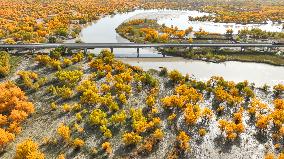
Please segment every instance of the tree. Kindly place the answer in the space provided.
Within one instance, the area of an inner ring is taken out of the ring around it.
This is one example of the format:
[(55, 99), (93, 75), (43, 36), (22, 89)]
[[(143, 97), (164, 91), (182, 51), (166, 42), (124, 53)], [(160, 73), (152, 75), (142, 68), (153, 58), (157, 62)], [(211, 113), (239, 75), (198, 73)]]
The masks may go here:
[(177, 137), (176, 139), (177, 139), (178, 144), (179, 148), (183, 150), (184, 151), (188, 150), (190, 147), (189, 143), (190, 137), (183, 131), (181, 131)]
[(60, 136), (62, 138), (66, 141), (69, 142), (71, 133), (70, 130), (70, 128), (69, 127), (64, 125), (65, 124), (60, 124), (57, 130), (57, 132)]
[(45, 155), (41, 152), (40, 152), (38, 148), (39, 148), (37, 143), (34, 142), (30, 139), (26, 139), (28, 140), (25, 140), (21, 143), (17, 145), (15, 159), (28, 159), (32, 158), (37, 159), (44, 159), (45, 157)]
[(113, 153), (112, 152), (112, 148), (110, 142), (104, 142), (102, 145), (102, 149), (104, 150), (109, 154)]
[(8, 132), (1, 128), (0, 129), (0, 151), (2, 151), (2, 150), (7, 144), (8, 143), (14, 140), (15, 136), (14, 134)]
[(188, 43), (191, 43), (189, 44), (193, 43), (193, 39), (191, 38), (189, 38), (188, 41)]
[(141, 141), (142, 139), (143, 138), (139, 135), (133, 132), (129, 132), (131, 133), (124, 133), (122, 137), (123, 141), (126, 145), (135, 144), (135, 145)]
[(10, 56), (7, 52), (1, 51), (0, 52), (0, 76), (5, 76), (9, 74), (11, 66), (10, 65)]

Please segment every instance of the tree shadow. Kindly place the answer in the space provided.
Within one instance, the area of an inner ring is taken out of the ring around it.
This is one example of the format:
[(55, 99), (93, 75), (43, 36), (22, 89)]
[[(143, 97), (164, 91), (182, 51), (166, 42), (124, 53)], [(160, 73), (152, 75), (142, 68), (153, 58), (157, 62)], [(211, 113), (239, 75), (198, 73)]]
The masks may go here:
[(213, 143), (214, 141), (214, 145), (215, 147), (220, 149), (222, 151), (220, 152), (226, 153), (230, 153), (232, 149), (233, 144), (234, 145), (240, 147), (241, 139), (239, 136), (234, 140), (232, 141), (228, 140), (225, 138), (224, 137), (222, 134), (219, 134), (215, 139), (214, 137)]

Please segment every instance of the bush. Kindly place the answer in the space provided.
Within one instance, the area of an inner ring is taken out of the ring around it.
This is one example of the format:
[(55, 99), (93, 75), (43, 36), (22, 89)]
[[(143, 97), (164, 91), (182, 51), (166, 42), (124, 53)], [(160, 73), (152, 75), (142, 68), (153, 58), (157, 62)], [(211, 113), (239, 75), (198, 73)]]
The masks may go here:
[(47, 80), (47, 78), (38, 78), (38, 74), (34, 73), (36, 72), (26, 71), (19, 71), (18, 74), (19, 75), (21, 80), (23, 80), (23, 81), (25, 85), (26, 86), (30, 89), (34, 89), (38, 90), (37, 89), (45, 84)]
[(72, 57), (72, 62), (77, 63), (83, 60), (84, 56), (83, 52), (78, 52), (80, 53), (73, 54)]
[(9, 74), (10, 70), (10, 56), (7, 52), (1, 51), (0, 54), (0, 74), (1, 76), (5, 76)]
[(37, 143), (34, 142), (30, 139), (28, 139), (26, 140), (21, 143), (17, 145), (15, 159), (27, 159), (31, 158), (40, 159), (44, 159), (45, 157), (46, 156), (37, 149), (39, 148)]
[(57, 48), (53, 49), (55, 50), (50, 51), (50, 56), (51, 58), (59, 60), (64, 52), (65, 52), (65, 48), (63, 47), (59, 47)]
[(0, 128), (0, 153), (2, 148), (3, 149), (7, 144), (8, 143), (14, 140), (15, 136), (15, 135), (7, 131), (5, 131), (5, 129)]
[(65, 71), (58, 71), (55, 75), (61, 84), (65, 85), (69, 87), (73, 87), (76, 86), (81, 79), (83, 75), (83, 72), (78, 70), (70, 71), (66, 70), (68, 71), (63, 70)]
[(112, 152), (112, 148), (110, 143), (108, 142), (104, 142), (102, 145), (102, 149), (104, 150), (109, 154), (113, 153)]
[(177, 138), (178, 145), (181, 150), (185, 151), (189, 149), (190, 147), (189, 143), (190, 137), (183, 131), (181, 131), (177, 137), (176, 140)]
[(91, 124), (94, 125), (106, 125), (108, 122), (106, 116), (107, 118), (107, 114), (100, 109), (94, 109), (90, 115), (89, 118)]
[(167, 76), (168, 75), (168, 71), (167, 68), (163, 67), (160, 72), (159, 75), (162, 76)]
[(174, 70), (169, 73), (169, 77), (171, 80), (172, 81), (175, 83), (176, 83), (180, 82), (183, 78), (182, 74), (178, 71), (176, 70)]
[(70, 134), (71, 136), (70, 128), (69, 127), (64, 125), (65, 124), (60, 124), (57, 130), (57, 132), (61, 138), (63, 138), (67, 143), (70, 139)]
[(139, 143), (140, 141), (141, 143), (142, 138), (143, 137), (139, 136), (140, 135), (133, 132), (129, 132), (131, 133), (124, 133), (122, 137), (124, 143), (127, 145), (135, 144), (135, 145)]
[(85, 143), (82, 139), (76, 138), (75, 140), (74, 138), (73, 145), (75, 148), (82, 148), (83, 147)]
[[(3, 147), (6, 143), (11, 141), (14, 137), (14, 135), (9, 133), (11, 133), (19, 133), (21, 130), (20, 123), (25, 120), (28, 116), (34, 112), (34, 105), (30, 102), (28, 102), (24, 92), (21, 89), (11, 82), (0, 83), (0, 121), (1, 131), (3, 135), (0, 140), (0, 147)], [(7, 130), (10, 132), (5, 132)]]

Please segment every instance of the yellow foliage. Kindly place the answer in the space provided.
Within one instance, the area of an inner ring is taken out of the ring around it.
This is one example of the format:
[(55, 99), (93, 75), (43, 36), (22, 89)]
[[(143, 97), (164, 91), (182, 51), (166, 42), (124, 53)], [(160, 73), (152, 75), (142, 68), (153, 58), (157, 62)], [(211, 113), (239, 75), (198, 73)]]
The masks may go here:
[(1, 76), (5, 76), (9, 74), (8, 73), (10, 72), (11, 65), (10, 67), (10, 56), (7, 52), (1, 51), (0, 52), (0, 74)]
[(203, 137), (204, 136), (205, 136), (207, 132), (206, 133), (206, 129), (202, 128), (200, 130), (199, 128), (199, 132), (198, 130), (199, 135)]
[(69, 141), (70, 139), (71, 132), (70, 131), (69, 127), (64, 125), (65, 124), (60, 124), (57, 130), (57, 132), (60, 136), (61, 137), (66, 141)]
[(73, 146), (76, 148), (82, 148), (83, 147), (85, 143), (82, 139), (77, 138), (73, 140)]
[(189, 143), (190, 137), (183, 131), (181, 131), (177, 137), (177, 140), (179, 148), (185, 151), (189, 149), (190, 147)]
[(113, 153), (112, 152), (112, 148), (110, 143), (108, 142), (104, 142), (102, 145), (102, 149), (103, 149), (109, 154)]
[(196, 124), (198, 119), (199, 119), (201, 114), (200, 107), (198, 105), (194, 105), (188, 104), (186, 107), (185, 111), (184, 112), (185, 122), (190, 125), (192, 125)]
[(40, 152), (38, 148), (39, 148), (37, 143), (34, 142), (30, 139), (26, 139), (28, 140), (25, 140), (21, 143), (17, 145), (15, 159), (44, 159), (45, 157), (45, 155), (44, 154)]
[(138, 144), (142, 139), (141, 135), (140, 137), (139, 134), (133, 133), (135, 132), (131, 132), (129, 133), (124, 133), (122, 137), (123, 142), (127, 145), (134, 144)]
[(106, 125), (108, 122), (106, 116), (107, 118), (107, 114), (100, 109), (94, 109), (91, 114), (90, 113), (89, 119), (91, 123), (91, 124), (100, 125)]
[(6, 144), (14, 140), (15, 136), (14, 134), (8, 132), (1, 128), (0, 129), (0, 148), (2, 148), (6, 146)]

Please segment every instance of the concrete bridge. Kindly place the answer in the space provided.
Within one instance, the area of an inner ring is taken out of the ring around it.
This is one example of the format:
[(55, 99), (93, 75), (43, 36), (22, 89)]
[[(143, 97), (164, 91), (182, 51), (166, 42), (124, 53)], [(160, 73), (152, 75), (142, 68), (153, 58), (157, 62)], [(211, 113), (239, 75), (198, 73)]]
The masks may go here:
[(103, 48), (109, 48), (112, 53), (114, 48), (136, 48), (137, 50), (137, 55), (139, 58), (139, 49), (142, 48), (174, 48), (178, 47), (183, 48), (197, 48), (202, 47), (223, 48), (241, 48), (241, 52), (242, 51), (246, 48), (250, 47), (267, 48), (268, 50), (274, 48), (284, 48), (284, 44), (261, 43), (203, 43), (181, 44), (165, 44), (161, 43), (155, 44), (149, 44), (127, 43), (55, 43), (53, 44), (0, 44), (0, 49), (20, 49), (18, 50), (27, 49), (32, 50), (33, 52), (37, 49), (50, 49), (54, 48), (63, 47), (67, 49), (83, 49), (85, 53), (86, 53), (88, 49)]

